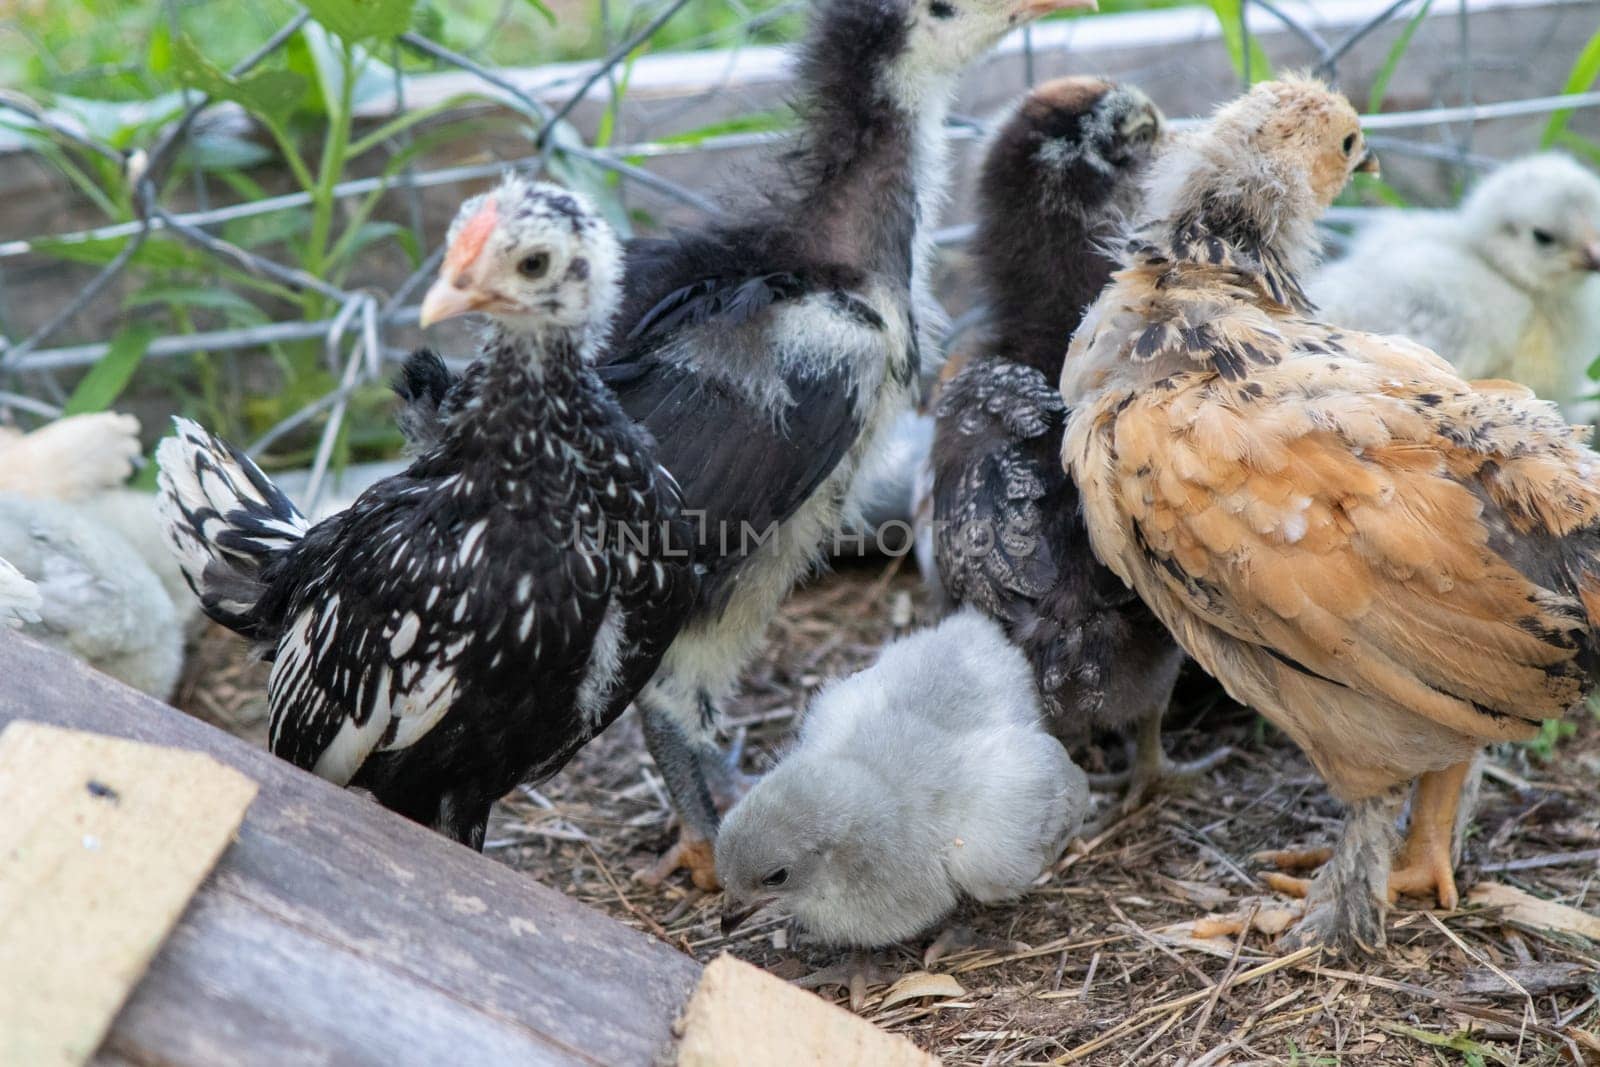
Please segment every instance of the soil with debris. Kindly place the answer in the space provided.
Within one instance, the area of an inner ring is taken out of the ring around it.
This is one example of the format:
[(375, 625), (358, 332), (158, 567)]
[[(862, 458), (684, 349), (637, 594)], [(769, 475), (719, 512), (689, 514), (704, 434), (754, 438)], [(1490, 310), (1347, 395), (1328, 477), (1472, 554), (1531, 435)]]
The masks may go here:
[[(1237, 755), (1182, 792), (1163, 796), (1087, 842), (1077, 842), (1028, 896), (1010, 906), (972, 909), (962, 916), (985, 945), (923, 966), (923, 943), (901, 945), (878, 956), (901, 979), (869, 993), (861, 1013), (953, 1064), (1131, 1063), (1203, 1065), (1600, 1064), (1600, 721), (1580, 715), (1575, 734), (1493, 751), (1458, 877), (1465, 904), (1455, 913), (1429, 912), (1413, 901), (1390, 910), (1388, 950), (1378, 959), (1350, 961), (1308, 950), (1280, 955), (1273, 940), (1299, 903), (1270, 894), (1251, 855), (1265, 849), (1330, 844), (1341, 812), (1299, 751), (1261, 718), (1227, 700), (1210, 680), (1191, 670), (1168, 717), (1167, 748), (1182, 760), (1230, 743)], [(704, 961), (726, 951), (792, 979), (838, 961), (839, 954), (800, 945), (785, 919), (762, 915), (727, 939), (719, 934), (719, 896), (693, 890), (683, 875), (654, 891), (633, 880), (673, 839), (666, 798), (631, 713), (551, 781), (506, 798), (489, 827), (487, 854)], [(868, 665), (883, 642), (929, 620), (913, 569), (872, 563), (847, 565), (794, 595), (726, 719), (729, 731), (746, 733), (746, 770), (769, 768), (811, 696), (825, 680)], [(203, 639), (179, 698), (184, 709), (259, 743), (264, 740), (264, 666), (247, 661), (237, 639), (217, 629)], [(1074, 755), (1087, 770), (1116, 770), (1126, 763), (1123, 743), (1109, 737)], [(1253, 920), (1246, 937), (1201, 937), (1208, 915)]]

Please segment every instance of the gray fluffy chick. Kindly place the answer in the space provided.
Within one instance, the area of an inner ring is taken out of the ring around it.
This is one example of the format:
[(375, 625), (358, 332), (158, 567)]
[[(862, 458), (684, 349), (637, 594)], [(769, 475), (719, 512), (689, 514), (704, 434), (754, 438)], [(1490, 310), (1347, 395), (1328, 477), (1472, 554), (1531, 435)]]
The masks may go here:
[(36, 597), (20, 632), (81, 659), (97, 669), (162, 701), (170, 699), (183, 663), (183, 637), (172, 601), (155, 573), (121, 535), (72, 503), (0, 493), (0, 556), (35, 586)]
[(1031, 667), (994, 622), (968, 609), (885, 648), (876, 665), (826, 686), (813, 701), (793, 750), (728, 813), (716, 844), (716, 869), (726, 889), (722, 926), (728, 933), (763, 906), (778, 905), (816, 939), (828, 944), (875, 948), (927, 931), (954, 908), (962, 894), (985, 903), (1017, 897), (1051, 864), (1082, 822), (1090, 803), (1085, 775), (1044, 727)]

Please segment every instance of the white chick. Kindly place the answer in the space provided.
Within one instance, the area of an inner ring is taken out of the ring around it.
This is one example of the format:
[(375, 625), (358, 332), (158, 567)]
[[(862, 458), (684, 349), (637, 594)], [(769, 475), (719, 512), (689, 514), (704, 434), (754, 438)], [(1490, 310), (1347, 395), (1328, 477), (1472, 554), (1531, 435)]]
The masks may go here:
[(42, 598), (37, 587), (6, 560), (0, 558), (0, 625), (16, 628), (28, 623), (39, 621), (39, 610), (42, 605)]
[(729, 933), (758, 909), (777, 904), (818, 941), (833, 945), (875, 948), (927, 931), (955, 908), (961, 895), (989, 903), (1017, 897), (1051, 864), (1081, 824), (1090, 803), (1086, 778), (1045, 728), (1030, 665), (994, 622), (966, 609), (938, 625), (886, 646), (876, 665), (824, 687), (805, 718), (795, 748), (728, 813), (716, 842), (716, 869), (725, 889), (723, 929)]
[(160, 581), (174, 607), (180, 632), (187, 637), (197, 635), (206, 622), (199, 600), (189, 586), (176, 556), (170, 548), (164, 527), (157, 510), (157, 497), (151, 493), (118, 487), (94, 494), (74, 503), (74, 508), (82, 514), (120, 535), (149, 567)]
[(1325, 267), (1311, 282), (1308, 293), (1327, 323), (1373, 332), (1401, 334), (1452, 359), (1465, 379), (1509, 378), (1560, 404), (1571, 422), (1592, 422), (1596, 408), (1582, 400), (1594, 391), (1586, 369), (1600, 354), (1600, 179), (1565, 155), (1545, 152), (1508, 163), (1485, 178), (1455, 211), (1389, 212), (1361, 232), (1348, 257)]
[(0, 436), (0, 492), (17, 493), (28, 496), (66, 500), (78, 499), (124, 483), (132, 473), (134, 460), (140, 453), (139, 422), (135, 416), (105, 412), (62, 417), (26, 435), (9, 431)]
[(178, 678), (182, 662), (182, 638), (173, 603), (154, 572), (122, 537), (65, 503), (0, 493), (0, 556), (37, 587), (39, 620), (23, 624), (22, 631), (158, 699), (169, 699)]

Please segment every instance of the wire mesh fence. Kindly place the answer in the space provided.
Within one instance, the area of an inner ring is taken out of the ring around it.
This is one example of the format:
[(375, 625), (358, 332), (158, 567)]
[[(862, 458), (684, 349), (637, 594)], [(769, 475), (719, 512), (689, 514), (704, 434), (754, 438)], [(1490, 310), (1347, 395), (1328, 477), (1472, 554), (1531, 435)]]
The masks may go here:
[[(78, 118), (13, 91), (0, 91), (0, 109), (47, 163), (87, 158), (119, 175), (129, 195), (128, 221), (0, 241), (0, 300), (8, 273), (21, 264), (100, 257), (97, 268), (70, 297), (31, 316), (6, 307), (5, 324), (28, 320), (29, 328), (9, 331), (0, 350), (0, 408), (51, 418), (69, 401), (68, 383), (110, 360), (139, 364), (185, 356), (203, 359), (291, 344), (318, 348), (329, 379), (255, 433), (247, 449), (257, 456), (292, 436), (315, 435), (307, 494), (314, 506), (349, 418), (352, 398), (385, 376), (385, 363), (404, 356), (417, 316), (416, 300), (442, 257), (443, 226), (431, 226), (421, 202), (426, 190), (491, 179), (508, 165), (570, 181), (580, 176), (620, 206), (641, 192), (686, 218), (720, 211), (713, 190), (717, 154), (760, 149), (788, 135), (775, 123), (732, 122), (749, 104), (733, 77), (738, 51), (694, 57), (703, 77), (691, 103), (718, 97), (729, 116), (714, 131), (689, 139), (645, 134), (619, 144), (614, 136), (640, 52), (682, 16), (690, 0), (669, 0), (634, 11), (631, 32), (612, 32), (618, 20), (603, 7), (604, 54), (594, 62), (565, 65), (534, 81), (479, 62), (412, 28), (344, 44), (343, 99), (349, 104), (357, 77), (384, 76), (387, 118), (358, 143), (382, 147), (396, 165), (372, 175), (311, 173), (306, 188), (280, 194), (230, 183), (225, 204), (203, 168), (191, 168), (192, 181), (169, 181), (208, 116), (243, 103), (257, 120), (266, 90), (275, 57), (340, 28), (337, 13), (360, 9), (323, 0), (292, 15), (258, 47), (224, 72), (196, 60), (178, 105), (140, 148), (117, 144)], [(1452, 18), (1458, 42), (1444, 66), (1455, 83), (1455, 100), (1438, 106), (1368, 114), (1364, 122), (1378, 150), (1435, 162), (1462, 177), (1495, 162), (1475, 147), (1474, 130), (1486, 120), (1517, 118), (1559, 126), (1562, 117), (1600, 107), (1592, 73), (1562, 64), (1512, 99), (1480, 99), (1474, 81), (1473, 20), (1527, 0), (1451, 0), (1454, 10), (1434, 12), (1435, 0), (1394, 0), (1330, 27), (1328, 12), (1285, 0), (1214, 3), (1220, 32), (1195, 46), (1232, 53), (1239, 81), (1246, 85), (1264, 72), (1255, 37), (1270, 30), (1291, 36), (1316, 73), (1339, 83), (1356, 56), (1370, 67), (1379, 31), (1400, 28), (1398, 38), (1382, 45), (1377, 78), (1352, 88), (1359, 99), (1379, 99), (1422, 20)], [(115, 324), (116, 314), (84, 314), (107, 303), (156, 237), (181, 244), (201, 267), (219, 271), (217, 284), (252, 287), (300, 314), (216, 328), (188, 328), (138, 337), (136, 345), (70, 333), (84, 319)], [(339, 210), (372, 213), (381, 201), (396, 215), (414, 255), (405, 276), (384, 286), (354, 282), (360, 272), (319, 272), (300, 260), (228, 238), (228, 231), (281, 216)], [(525, 151), (500, 159), (431, 166), (416, 146), (427, 128), (400, 120), (420, 107), (434, 123), (482, 108), (487, 101), (508, 109), (526, 126)], [(1073, 37), (1048, 23), (1011, 42), (1028, 85), (1040, 76), (1039, 53)], [(418, 105), (418, 88), (442, 75), (407, 72), (408, 57), (457, 74), (458, 94)], [(952, 119), (952, 138), (970, 143), (981, 137), (982, 123), (960, 115)], [(586, 100), (600, 115), (586, 139), (571, 122)], [(937, 234), (941, 247), (960, 245), (971, 227), (952, 224)], [(748, 16), (746, 32), (792, 9), (792, 5)], [(1588, 50), (1600, 67), (1600, 18), (1588, 4), (1595, 36)], [(1329, 216), (1336, 222), (1359, 218), (1368, 208), (1344, 207)], [(296, 155), (283, 130), (271, 130), (282, 153)], [(409, 13), (410, 5), (375, 5)]]

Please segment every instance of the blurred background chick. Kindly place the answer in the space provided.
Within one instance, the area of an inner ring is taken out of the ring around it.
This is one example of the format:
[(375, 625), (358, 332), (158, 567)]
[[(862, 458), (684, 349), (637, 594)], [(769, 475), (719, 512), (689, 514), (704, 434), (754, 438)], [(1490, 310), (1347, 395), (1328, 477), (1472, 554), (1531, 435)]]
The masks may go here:
[(1362, 230), (1348, 256), (1323, 268), (1307, 287), (1325, 322), (1371, 332), (1401, 334), (1451, 359), (1465, 379), (1511, 379), (1560, 404), (1569, 421), (1591, 423), (1597, 412), (1588, 368), (1600, 355), (1600, 178), (1563, 153), (1541, 153), (1510, 162), (1484, 178), (1456, 210), (1388, 212)]
[(200, 620), (194, 600), (161, 537), (152, 495), (124, 487), (140, 451), (140, 423), (132, 416), (106, 412), (59, 418), (29, 433), (0, 430), (0, 556), (33, 588), (32, 611), (13, 618), (25, 633), (78, 658), (159, 700), (170, 699), (183, 665), (185, 637)]
[(36, 585), (24, 576), (13, 566), (0, 557), (0, 625), (16, 628), (26, 623), (39, 621), (38, 611), (42, 602)]

